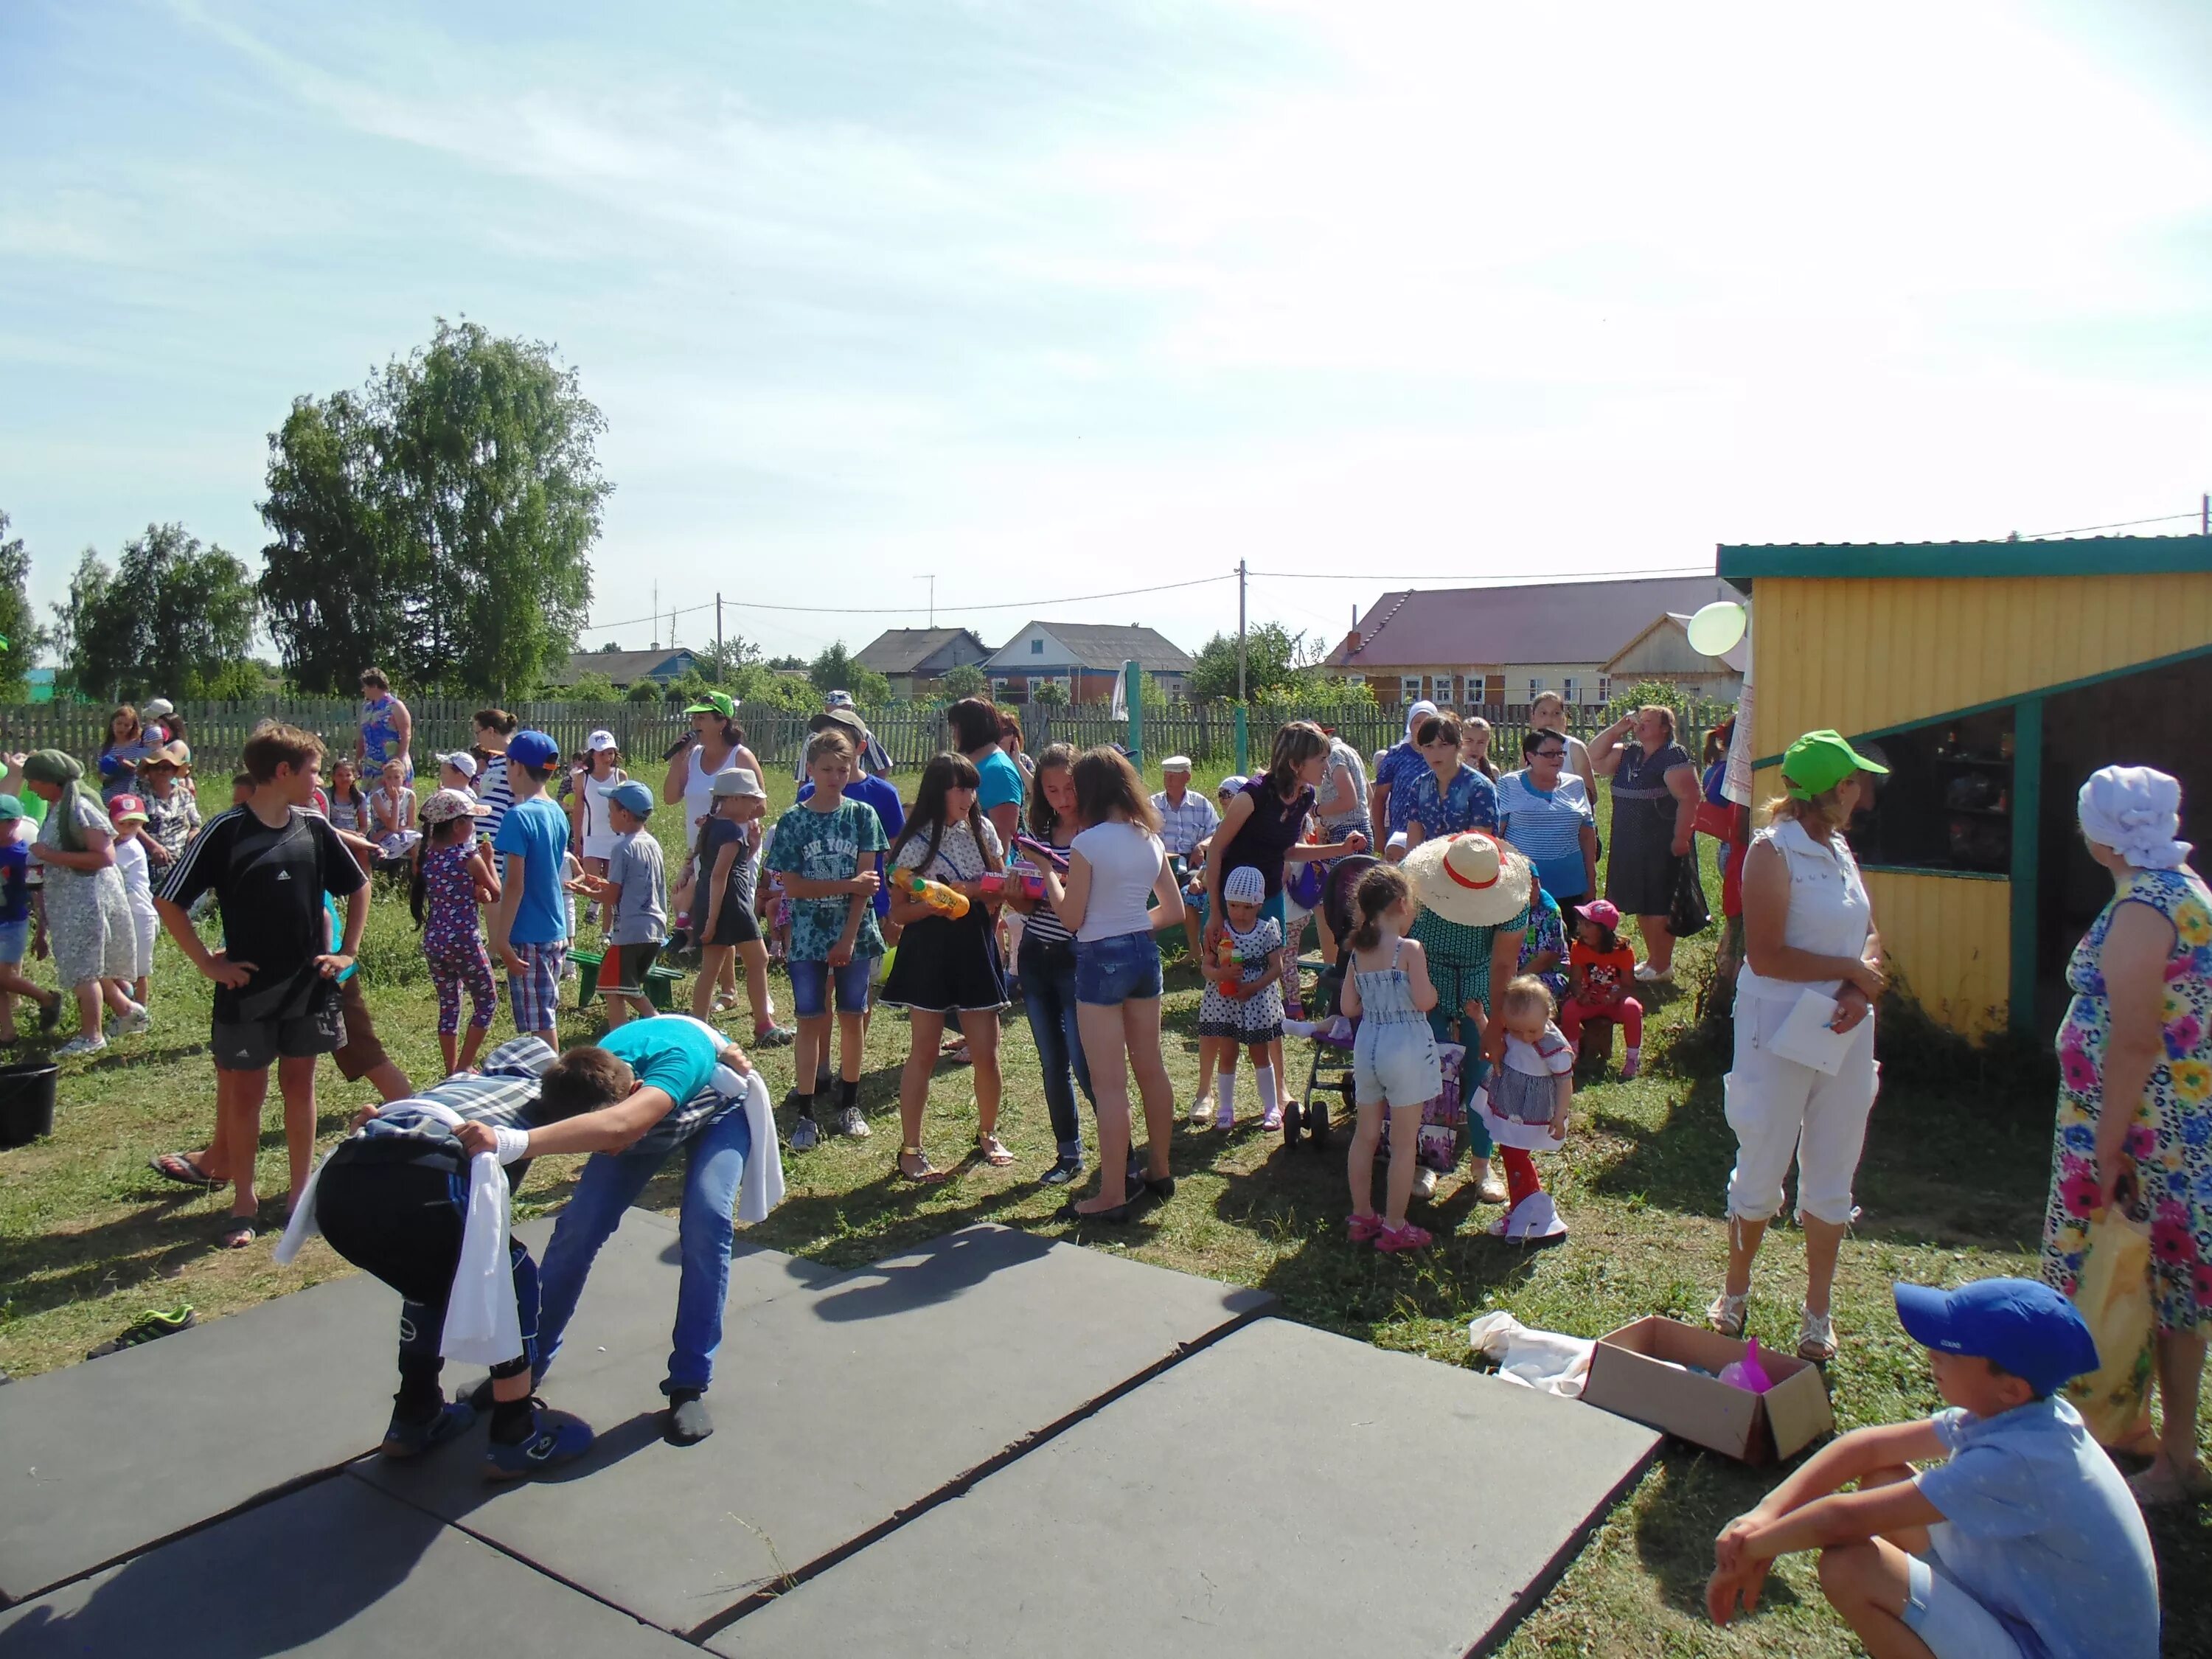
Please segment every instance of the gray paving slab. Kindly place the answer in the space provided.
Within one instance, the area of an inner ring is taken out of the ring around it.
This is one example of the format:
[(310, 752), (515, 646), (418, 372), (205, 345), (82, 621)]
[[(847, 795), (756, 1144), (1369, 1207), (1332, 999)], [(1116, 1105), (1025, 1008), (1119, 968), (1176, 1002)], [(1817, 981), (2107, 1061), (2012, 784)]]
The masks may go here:
[[(569, 1372), (565, 1352), (544, 1384), (549, 1401), (594, 1424), (601, 1442), (565, 1476), (489, 1492), (469, 1468), (469, 1442), (421, 1464), (363, 1464), (354, 1471), (589, 1592), (670, 1631), (690, 1632), (769, 1585), (845, 1551), (1034, 1438), (1266, 1307), (1273, 1297), (994, 1226), (976, 1226), (814, 1288), (795, 1291), (732, 1313), (710, 1400), (718, 1432), (697, 1446), (674, 1449), (659, 1438), (665, 1328), (617, 1362), (583, 1375)], [(572, 1340), (602, 1342), (580, 1309)]]
[[(0, 1599), (21, 1600), (363, 1455), (380, 1440), (395, 1383), (397, 1295), (374, 1279), (359, 1273), (325, 1283), (146, 1346), (0, 1389)], [(600, 1335), (564, 1355), (564, 1368), (580, 1376), (644, 1345), (665, 1354), (678, 1273), (674, 1224), (645, 1211), (631, 1211), (603, 1253), (578, 1316)], [(732, 1268), (732, 1306), (837, 1277), (831, 1270), (775, 1251), (741, 1249)], [(540, 1254), (552, 1223), (538, 1219), (517, 1230)], [(464, 1388), (481, 1375), (480, 1368), (448, 1366), (447, 1381)]]
[(829, 1652), (1117, 1658), (1128, 1654), (1229, 1658), (1348, 1652), (1456, 1659), (1496, 1636), (1547, 1588), (1590, 1526), (1646, 1464), (1660, 1437), (1609, 1414), (1462, 1370), (1271, 1318), (1231, 1334), (799, 1587), (708, 1634), (707, 1648), (730, 1659)]
[(357, 1481), (331, 1477), (0, 1613), (0, 1659), (54, 1659), (75, 1654), (114, 1659), (158, 1654), (165, 1659), (390, 1659), (393, 1655), (514, 1654), (538, 1659), (677, 1659), (696, 1651)]

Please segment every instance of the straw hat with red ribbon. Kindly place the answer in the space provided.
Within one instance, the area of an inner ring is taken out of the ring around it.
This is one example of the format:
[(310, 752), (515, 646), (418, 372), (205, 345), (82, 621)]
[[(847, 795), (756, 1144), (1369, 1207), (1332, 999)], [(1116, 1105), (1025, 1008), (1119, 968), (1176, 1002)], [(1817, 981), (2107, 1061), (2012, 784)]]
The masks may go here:
[(1421, 905), (1449, 921), (1469, 927), (1495, 927), (1513, 920), (1529, 903), (1531, 864), (1507, 842), (1484, 831), (1469, 831), (1426, 841), (1409, 853), (1401, 866)]

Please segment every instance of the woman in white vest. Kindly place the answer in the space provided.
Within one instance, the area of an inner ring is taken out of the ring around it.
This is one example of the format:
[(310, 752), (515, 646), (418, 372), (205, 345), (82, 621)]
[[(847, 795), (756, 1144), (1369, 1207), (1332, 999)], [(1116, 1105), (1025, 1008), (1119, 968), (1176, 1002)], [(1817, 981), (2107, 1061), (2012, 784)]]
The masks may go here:
[[(1855, 1214), (1851, 1189), (1877, 1085), (1872, 1006), (1883, 989), (1880, 941), (1864, 884), (1844, 833), (1853, 814), (1871, 798), (1865, 774), (1886, 774), (1888, 769), (1858, 754), (1833, 730), (1808, 732), (1789, 747), (1781, 768), (1787, 793), (1769, 805), (1771, 821), (1750, 849), (1743, 875), (1747, 959), (1738, 976), (1733, 1066), (1725, 1081), (1726, 1117), (1739, 1142), (1729, 1186), (1729, 1253), (1726, 1284), (1708, 1310), (1709, 1324), (1726, 1335), (1743, 1334), (1753, 1261), (1768, 1225), (1781, 1206), (1784, 1181), (1794, 1154), (1798, 1162), (1798, 1214), (1807, 1239), (1808, 1285), (1797, 1352), (1822, 1364), (1836, 1353), (1830, 1297), (1842, 1237)], [(1823, 1027), (1801, 1037), (1784, 1034), (1794, 1010), (1811, 993), (1835, 1004)], [(1817, 1054), (1823, 1044), (1841, 1053)]]

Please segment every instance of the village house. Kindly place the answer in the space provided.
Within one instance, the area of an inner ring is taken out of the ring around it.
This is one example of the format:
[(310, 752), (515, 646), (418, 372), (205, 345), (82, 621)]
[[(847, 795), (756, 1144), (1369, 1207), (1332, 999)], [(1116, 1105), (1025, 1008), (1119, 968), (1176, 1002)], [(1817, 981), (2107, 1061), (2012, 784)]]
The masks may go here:
[(994, 694), (1018, 701), (1028, 699), (1042, 683), (1056, 683), (1073, 703), (1109, 702), (1124, 661), (1135, 660), (1170, 698), (1183, 698), (1194, 663), (1190, 656), (1150, 627), (1071, 624), (1031, 621), (983, 664)]
[(605, 650), (571, 653), (564, 667), (547, 676), (548, 684), (567, 686), (590, 674), (604, 675), (620, 691), (643, 679), (664, 684), (690, 674), (698, 664), (692, 650), (687, 647), (655, 647), (641, 651)]
[(894, 697), (906, 699), (928, 696), (943, 691), (943, 677), (957, 666), (982, 664), (991, 654), (990, 649), (973, 630), (963, 628), (887, 629), (856, 655), (858, 665), (884, 675)]
[(1492, 717), (1527, 706), (1540, 691), (1553, 691), (1573, 708), (1596, 708), (1608, 701), (1615, 678), (1607, 665), (1669, 613), (1691, 614), (1708, 602), (1738, 596), (1715, 576), (1395, 591), (1383, 594), (1325, 660), (1325, 667), (1369, 687), (1378, 702), (1393, 706), (1425, 698), (1458, 710), (1487, 710)]

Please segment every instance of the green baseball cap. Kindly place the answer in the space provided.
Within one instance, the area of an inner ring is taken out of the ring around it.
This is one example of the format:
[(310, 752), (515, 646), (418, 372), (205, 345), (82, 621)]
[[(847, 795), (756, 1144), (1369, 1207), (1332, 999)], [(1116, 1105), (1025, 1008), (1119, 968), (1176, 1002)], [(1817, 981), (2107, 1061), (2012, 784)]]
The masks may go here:
[(27, 817), (27, 814), (20, 798), (12, 794), (0, 793), (0, 822), (12, 821)]
[(1781, 769), (1790, 797), (1809, 801), (1828, 791), (1857, 771), (1886, 776), (1891, 769), (1859, 753), (1835, 730), (1823, 729), (1804, 733), (1788, 748)]
[(684, 711), (687, 715), (703, 712), (717, 714), (726, 720), (736, 717), (733, 702), (726, 694), (711, 690), (703, 694), (700, 701), (688, 707)]

